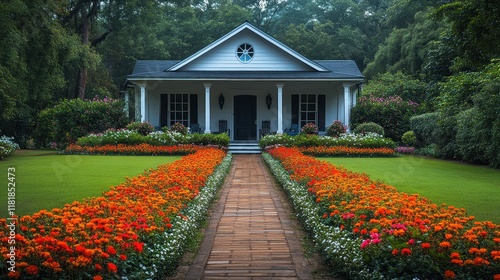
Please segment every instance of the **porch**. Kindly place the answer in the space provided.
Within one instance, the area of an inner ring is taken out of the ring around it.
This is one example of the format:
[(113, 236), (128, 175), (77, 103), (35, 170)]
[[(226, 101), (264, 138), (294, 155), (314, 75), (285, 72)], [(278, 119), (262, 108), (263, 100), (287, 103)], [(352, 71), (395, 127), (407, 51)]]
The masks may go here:
[(188, 127), (195, 127), (200, 133), (214, 133), (227, 132), (232, 142), (244, 140), (259, 141), (262, 130), (271, 133), (284, 133), (293, 125), (300, 127), (309, 122), (316, 124), (322, 132), (335, 120), (340, 120), (348, 126), (350, 109), (355, 105), (357, 85), (353, 83), (345, 83), (333, 81), (230, 81), (150, 81), (142, 83), (136, 83), (135, 100), (136, 121), (147, 121), (156, 127), (170, 126), (178, 121)]

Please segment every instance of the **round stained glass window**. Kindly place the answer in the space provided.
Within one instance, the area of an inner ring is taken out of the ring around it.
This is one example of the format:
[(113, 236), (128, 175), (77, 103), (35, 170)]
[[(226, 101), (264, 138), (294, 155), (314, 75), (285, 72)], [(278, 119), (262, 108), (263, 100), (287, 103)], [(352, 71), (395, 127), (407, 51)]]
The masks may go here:
[(245, 43), (245, 44), (240, 45), (237, 49), (236, 53), (237, 57), (241, 62), (246, 63), (250, 62), (253, 59), (254, 55), (254, 51), (253, 47), (249, 44)]

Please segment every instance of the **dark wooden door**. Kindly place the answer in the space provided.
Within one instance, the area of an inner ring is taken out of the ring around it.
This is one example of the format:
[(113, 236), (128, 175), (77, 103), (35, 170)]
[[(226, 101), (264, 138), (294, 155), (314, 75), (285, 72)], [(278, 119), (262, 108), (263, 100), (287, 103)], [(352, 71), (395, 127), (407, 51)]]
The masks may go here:
[(256, 140), (256, 131), (257, 127), (256, 122), (256, 96), (244, 95), (234, 96), (234, 107), (235, 129), (234, 140)]

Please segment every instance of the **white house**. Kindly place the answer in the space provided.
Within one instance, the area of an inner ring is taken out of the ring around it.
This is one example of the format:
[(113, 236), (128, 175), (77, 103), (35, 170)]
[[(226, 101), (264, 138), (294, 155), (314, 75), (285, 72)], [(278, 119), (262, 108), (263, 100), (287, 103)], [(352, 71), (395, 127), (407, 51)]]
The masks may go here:
[(323, 131), (335, 120), (340, 120), (348, 126), (351, 108), (355, 105), (357, 89), (364, 78), (353, 60), (327, 60), (313, 61), (303, 56), (249, 23), (245, 22), (224, 36), (187, 58), (179, 61), (165, 60), (138, 60), (132, 74), (127, 77), (129, 83), (133, 84), (136, 89), (136, 117), (138, 121), (147, 121), (158, 127), (169, 126), (177, 122), (192, 127), (199, 126), (204, 133), (211, 133), (219, 131), (219, 121), (226, 123), (232, 141), (243, 140), (257, 140), (264, 121), (270, 121), (270, 132), (283, 133), (294, 124), (300, 127), (312, 121)]

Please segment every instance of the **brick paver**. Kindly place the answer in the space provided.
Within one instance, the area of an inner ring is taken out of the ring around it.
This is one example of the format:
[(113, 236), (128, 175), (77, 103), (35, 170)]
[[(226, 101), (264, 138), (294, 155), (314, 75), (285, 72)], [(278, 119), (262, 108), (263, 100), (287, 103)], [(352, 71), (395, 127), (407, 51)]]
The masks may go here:
[(298, 239), (293, 230), (291, 222), (276, 191), (271, 177), (260, 155), (234, 155), (232, 168), (223, 188), (217, 207), (212, 215), (198, 254), (186, 275), (186, 279), (312, 279)]

